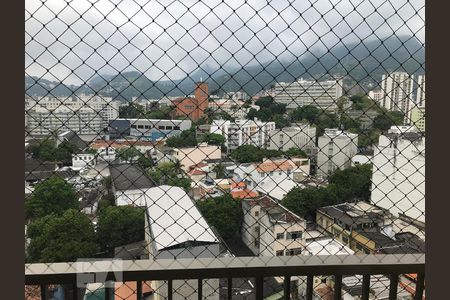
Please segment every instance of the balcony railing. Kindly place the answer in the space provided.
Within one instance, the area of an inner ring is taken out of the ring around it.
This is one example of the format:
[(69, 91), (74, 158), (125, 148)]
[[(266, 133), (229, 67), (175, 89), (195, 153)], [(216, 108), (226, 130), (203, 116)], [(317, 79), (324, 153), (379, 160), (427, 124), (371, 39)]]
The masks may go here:
[[(299, 276), (306, 276), (306, 293), (300, 296), (308, 300), (313, 299), (313, 292), (314, 276), (332, 275), (334, 279), (333, 299), (342, 299), (342, 283), (343, 276), (352, 275), (362, 275), (362, 291), (359, 299), (369, 299), (371, 275), (385, 274), (390, 280), (388, 300), (396, 299), (399, 285), (399, 276), (403, 274), (417, 274), (415, 288), (407, 290), (415, 300), (423, 299), (424, 289), (425, 256), (421, 254), (406, 254), (408, 255), (326, 256), (261, 257), (204, 258), (192, 259), (175, 259), (122, 261), (120, 270), (116, 269), (107, 261), (42, 264), (25, 264), (25, 285), (39, 285), (41, 289), (41, 299), (48, 299), (48, 285), (67, 285), (72, 286), (73, 299), (81, 299), (79, 295), (85, 293), (82, 284), (98, 282), (109, 282), (117, 280), (116, 274), (120, 273), (122, 282), (136, 282), (136, 299), (142, 299), (142, 282), (149, 281), (167, 281), (167, 294), (162, 298), (173, 300), (173, 280), (196, 280), (195, 294), (186, 299), (212, 299), (203, 294), (204, 280), (216, 278), (223, 278), (227, 280), (225, 298), (230, 299), (234, 298), (232, 290), (232, 281), (236, 278), (253, 278), (255, 283), (251, 289), (255, 300), (264, 299), (264, 277), (283, 277), (284, 283), (283, 299), (292, 299), (291, 278)], [(114, 292), (114, 286), (105, 285), (105, 300), (110, 299)]]

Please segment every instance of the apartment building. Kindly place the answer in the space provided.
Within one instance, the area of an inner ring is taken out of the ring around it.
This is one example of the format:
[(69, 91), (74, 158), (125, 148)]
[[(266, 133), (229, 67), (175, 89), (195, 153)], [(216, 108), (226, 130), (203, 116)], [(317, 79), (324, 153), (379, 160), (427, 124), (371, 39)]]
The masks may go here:
[(416, 126), (420, 133), (425, 133), (425, 105), (423, 106), (417, 106), (411, 109), (411, 125)]
[(416, 104), (418, 106), (425, 106), (425, 75), (418, 75), (417, 78), (417, 85)]
[(269, 150), (279, 150), (286, 151), (292, 148), (298, 148), (304, 151), (308, 154), (312, 153), (315, 147), (316, 135), (316, 128), (308, 124), (293, 124), (293, 126), (287, 127), (281, 129), (277, 129), (270, 132), (269, 141)]
[(410, 110), (413, 103), (413, 99), (414, 75), (411, 75), (405, 72), (393, 72), (393, 73), (382, 75), (381, 89), (383, 94), (380, 105), (389, 111), (399, 111), (405, 113), (405, 124), (409, 123)]
[(255, 199), (243, 199), (242, 204), (244, 215), (242, 227), (242, 240), (256, 256), (287, 256), (300, 255), (305, 250), (306, 244), (304, 233), (306, 229), (306, 221), (269, 197), (265, 196)]
[(329, 176), (338, 169), (342, 170), (351, 167), (351, 158), (356, 155), (358, 148), (358, 135), (337, 129), (325, 129), (324, 135), (318, 138), (317, 172), (317, 174), (324, 176)]
[(321, 109), (334, 111), (337, 107), (336, 104), (336, 100), (340, 98), (343, 94), (343, 79), (323, 81), (311, 80), (305, 80), (301, 79), (291, 83), (280, 82), (275, 84), (275, 95), (274, 100), (279, 103), (286, 104), (288, 109), (293, 109), (304, 106), (309, 105), (315, 106)]
[(82, 95), (68, 98), (43, 97), (36, 100), (30, 100), (26, 106), (26, 127), (30, 135), (43, 135), (50, 134), (56, 131), (72, 131), (80, 135), (96, 135), (102, 133), (108, 125), (110, 121), (118, 118), (119, 108), (119, 103), (108, 98), (97, 96)]
[(136, 138), (154, 141), (159, 139), (181, 134), (182, 131), (190, 129), (192, 124), (191, 120), (179, 120), (157, 119), (116, 119), (109, 124), (108, 131), (111, 138), (123, 138), (127, 136), (131, 136)]
[(410, 218), (421, 222), (425, 222), (425, 137), (413, 127), (409, 126), (405, 126), (399, 127), (393, 126), (386, 135), (381, 135), (378, 144), (375, 148), (373, 163), (371, 203), (389, 210), (393, 215), (404, 215)]
[(243, 145), (253, 145), (259, 147), (266, 148), (269, 146), (270, 132), (276, 129), (275, 122), (263, 122), (255, 118), (254, 120), (239, 119), (234, 122), (226, 120), (214, 120), (211, 125), (210, 132), (223, 135), (225, 139), (225, 145), (228, 150), (233, 150)]
[(195, 147), (177, 148), (173, 148), (168, 158), (174, 161), (178, 159), (184, 171), (188, 171), (191, 167), (196, 165), (203, 161), (213, 159), (221, 159), (222, 152), (221, 151), (221, 146), (209, 145), (206, 143), (200, 143)]

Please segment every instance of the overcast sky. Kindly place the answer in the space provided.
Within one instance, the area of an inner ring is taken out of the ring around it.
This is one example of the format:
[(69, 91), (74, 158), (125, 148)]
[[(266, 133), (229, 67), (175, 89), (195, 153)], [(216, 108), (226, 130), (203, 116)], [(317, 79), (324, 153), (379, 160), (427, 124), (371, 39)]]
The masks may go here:
[(26, 74), (76, 84), (89, 80), (95, 73), (112, 74), (126, 70), (137, 70), (143, 72), (152, 80), (183, 78), (199, 66), (207, 64), (215, 69), (224, 64), (235, 66), (270, 61), (277, 57), (281, 59), (290, 59), (303, 53), (309, 48), (331, 46), (341, 39), (348, 43), (396, 34), (415, 35), (424, 43), (425, 39), (424, 21), (425, 17), (424, 0), (310, 0), (276, 0), (272, 1), (256, 0), (208, 0), (204, 1), (186, 0), (181, 1), (165, 0), (71, 0), (48, 0), (43, 3), (39, 0), (26, 0), (26, 30), (25, 37), (26, 49), (25, 60)]

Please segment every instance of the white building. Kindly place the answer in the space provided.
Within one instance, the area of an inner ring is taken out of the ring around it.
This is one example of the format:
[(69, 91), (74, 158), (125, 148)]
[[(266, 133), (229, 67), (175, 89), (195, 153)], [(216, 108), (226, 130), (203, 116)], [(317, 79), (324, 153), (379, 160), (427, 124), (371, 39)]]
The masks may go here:
[(368, 96), (370, 98), (373, 100), (377, 103), (381, 103), (382, 99), (383, 99), (383, 95), (384, 95), (382, 90), (371, 90), (373, 91), (369, 91)]
[(242, 201), (242, 205), (244, 216), (242, 227), (242, 240), (256, 256), (290, 256), (302, 254), (305, 250), (306, 242), (304, 233), (306, 229), (306, 221), (269, 197), (264, 196), (256, 199), (246, 199)]
[(414, 127), (399, 127), (393, 126), (386, 135), (380, 136), (378, 145), (375, 149), (373, 161), (372, 187), (371, 200), (373, 204), (389, 210), (395, 215), (404, 214), (408, 217), (415, 219), (421, 222), (425, 222), (425, 138), (416, 131)]
[(239, 91), (235, 92), (229, 92), (226, 94), (226, 98), (228, 99), (237, 100), (241, 100), (245, 101), (249, 99), (250, 98), (248, 94), (242, 91)]
[(416, 104), (418, 106), (425, 106), (425, 75), (419, 75), (417, 78), (417, 85)]
[(72, 168), (75, 170), (80, 170), (82, 169), (94, 167), (96, 165), (96, 161), (95, 154), (91, 153), (81, 153), (77, 154), (73, 154), (72, 157)]
[(316, 132), (316, 128), (311, 126), (308, 124), (295, 124), (293, 126), (275, 130), (270, 133), (269, 142), (269, 150), (279, 150), (286, 151), (292, 148), (298, 148), (303, 150), (307, 153), (311, 152), (315, 148)]
[(343, 79), (325, 81), (307, 80), (299, 79), (301, 80), (290, 83), (279, 82), (275, 86), (275, 95), (274, 100), (279, 103), (286, 104), (288, 109), (293, 109), (307, 105), (311, 105), (326, 110), (336, 110), (336, 100), (340, 98), (343, 94)]
[[(191, 199), (182, 188), (163, 185), (156, 187), (141, 189), (137, 195), (135, 190), (125, 191), (117, 198), (117, 205), (126, 205), (143, 206), (146, 212), (145, 217), (145, 242), (151, 260), (159, 261), (164, 259), (197, 258), (214, 258), (219, 257), (223, 254), (219, 238), (215, 234)], [(197, 280), (182, 280), (173, 282), (173, 287), (181, 298), (191, 299), (198, 298), (198, 289), (191, 288), (197, 284)], [(210, 299), (219, 299), (219, 279), (208, 279), (204, 281), (203, 292)], [(165, 299), (168, 293), (167, 283), (159, 281), (152, 281), (152, 288), (159, 291), (154, 296), (154, 300)], [(133, 203), (130, 199), (134, 199)]]
[(110, 121), (116, 119), (119, 114), (119, 103), (108, 98), (97, 96), (82, 95), (68, 98), (43, 97), (34, 102), (33, 105), (28, 104), (26, 112), (27, 129), (30, 135), (34, 135), (49, 134), (55, 131), (65, 131), (70, 130), (82, 135), (94, 135), (101, 134), (108, 125)]
[(244, 181), (249, 189), (256, 189), (259, 187), (263, 191), (267, 189), (266, 184), (271, 184), (274, 182), (279, 182), (283, 180), (287, 180), (297, 182), (301, 182), (309, 175), (310, 169), (309, 158), (298, 158), (286, 159), (267, 159), (260, 163), (240, 164), (233, 170), (234, 174)]
[(324, 176), (328, 176), (338, 169), (342, 170), (351, 167), (351, 158), (357, 154), (358, 135), (336, 129), (325, 129), (324, 135), (318, 138), (317, 174)]
[(263, 122), (256, 119), (252, 120), (241, 119), (234, 122), (222, 120), (214, 120), (211, 125), (210, 132), (223, 135), (225, 139), (225, 145), (228, 150), (233, 150), (243, 145), (253, 145), (258, 147), (267, 148), (269, 144), (269, 140), (271, 131), (275, 130), (275, 122)]
[(405, 113), (405, 123), (409, 122), (409, 118), (411, 106), (413, 98), (414, 75), (410, 75), (405, 72), (394, 72), (392, 73), (383, 75), (381, 85), (383, 96), (381, 100), (380, 105), (389, 111), (399, 111)]

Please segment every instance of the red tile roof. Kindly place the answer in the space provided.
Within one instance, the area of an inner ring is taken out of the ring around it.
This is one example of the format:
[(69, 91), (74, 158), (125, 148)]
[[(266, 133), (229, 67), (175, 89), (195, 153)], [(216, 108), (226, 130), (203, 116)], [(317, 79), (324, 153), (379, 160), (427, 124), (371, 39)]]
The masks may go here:
[(231, 196), (235, 199), (237, 198), (242, 199), (255, 198), (259, 196), (258, 192), (246, 189), (242, 190), (237, 190), (231, 191)]
[(271, 172), (277, 170), (287, 171), (296, 168), (295, 164), (291, 161), (287, 159), (282, 159), (284, 160), (274, 160), (276, 161), (270, 160), (266, 160), (261, 163), (257, 165), (256, 170), (261, 173), (262, 172), (266, 172), (264, 173)]

